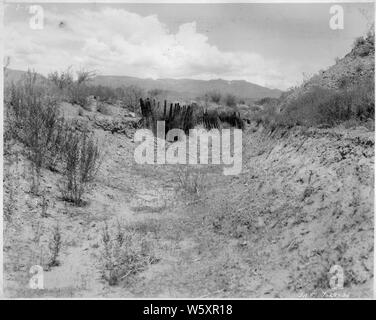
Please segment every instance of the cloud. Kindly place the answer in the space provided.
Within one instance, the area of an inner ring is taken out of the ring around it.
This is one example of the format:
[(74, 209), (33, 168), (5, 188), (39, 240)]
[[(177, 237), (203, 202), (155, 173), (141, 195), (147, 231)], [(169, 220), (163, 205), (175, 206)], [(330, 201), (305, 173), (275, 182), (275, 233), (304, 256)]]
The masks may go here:
[(220, 51), (217, 46), (210, 44), (207, 36), (198, 32), (194, 21), (180, 25), (175, 34), (154, 15), (142, 16), (122, 9), (106, 8), (99, 11), (82, 9), (75, 11), (61, 13), (45, 10), (45, 24), (43, 30), (31, 30), (26, 21), (11, 21), (5, 25), (5, 54), (11, 56), (11, 67), (23, 69), (30, 67), (44, 74), (57, 69), (61, 70), (69, 66), (95, 69), (100, 73), (110, 75), (124, 75), (140, 77), (165, 78), (185, 78), (206, 79), (221, 78), (229, 80), (240, 79), (263, 85), (282, 88), (295, 84), (288, 81), (292, 74), (297, 74), (296, 67), (285, 65), (276, 60), (267, 60), (255, 52), (241, 51)]

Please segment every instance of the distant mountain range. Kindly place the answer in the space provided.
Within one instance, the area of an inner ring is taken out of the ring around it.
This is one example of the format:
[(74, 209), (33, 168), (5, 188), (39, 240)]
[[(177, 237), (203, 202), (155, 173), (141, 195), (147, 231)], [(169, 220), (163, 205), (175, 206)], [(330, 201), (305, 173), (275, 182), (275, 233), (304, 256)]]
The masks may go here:
[[(239, 98), (250, 99), (260, 99), (266, 97), (270, 97), (275, 98), (279, 97), (282, 91), (275, 89), (271, 89), (241, 80), (226, 81), (221, 79), (211, 80), (175, 79), (146, 79), (124, 76), (113, 76), (99, 75), (94, 78), (90, 84), (106, 86), (114, 88), (124, 86), (138, 86), (146, 91), (154, 89), (159, 89), (167, 92), (169, 97), (173, 97), (187, 99), (194, 99), (212, 91), (216, 91), (222, 94), (233, 94)], [(18, 81), (26, 71), (7, 69), (6, 81)]]
[(115, 88), (122, 86), (127, 86), (134, 85), (142, 88), (146, 90), (158, 89), (170, 92), (170, 94), (179, 95), (185, 98), (193, 98), (201, 96), (210, 91), (217, 91), (223, 94), (232, 94), (240, 98), (260, 99), (266, 97), (279, 97), (282, 91), (275, 89), (271, 89), (254, 84), (246, 81), (240, 80), (227, 81), (222, 79), (210, 80), (176, 79), (143, 79), (134, 77), (122, 76), (97, 76), (92, 83), (99, 85), (107, 86)]

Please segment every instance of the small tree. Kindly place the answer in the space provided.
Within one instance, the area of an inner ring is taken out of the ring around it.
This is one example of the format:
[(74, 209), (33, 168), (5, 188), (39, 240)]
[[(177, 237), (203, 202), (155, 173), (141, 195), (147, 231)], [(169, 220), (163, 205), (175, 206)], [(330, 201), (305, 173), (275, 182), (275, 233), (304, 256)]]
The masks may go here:
[(82, 69), (76, 72), (77, 76), (77, 80), (76, 81), (77, 85), (86, 84), (91, 81), (93, 80), (96, 75), (96, 73), (97, 72), (88, 70)]
[(131, 108), (132, 108), (134, 112), (138, 112), (139, 101), (144, 95), (144, 93), (142, 89), (136, 86), (131, 85), (133, 86), (129, 86), (124, 89), (124, 95), (123, 100), (126, 107)]
[(83, 69), (80, 70), (76, 72), (77, 77), (76, 82), (75, 80), (69, 88), (70, 100), (71, 103), (75, 103), (83, 107), (85, 107), (87, 102), (87, 97), (89, 96), (89, 92), (88, 83), (93, 80), (96, 74), (95, 71), (90, 71)]
[(220, 95), (222, 94), (217, 91), (210, 91), (212, 92), (208, 92), (206, 95), (212, 103), (213, 102), (219, 104), (221, 100), (222, 96)]
[(225, 97), (224, 101), (227, 106), (232, 107), (236, 106), (237, 102), (237, 100), (235, 96), (231, 94), (227, 94)]
[(71, 67), (70, 66), (67, 70), (60, 73), (57, 71), (52, 72), (48, 74), (48, 79), (55, 84), (58, 88), (62, 90), (72, 85), (74, 81), (73, 80), (73, 75), (71, 69)]

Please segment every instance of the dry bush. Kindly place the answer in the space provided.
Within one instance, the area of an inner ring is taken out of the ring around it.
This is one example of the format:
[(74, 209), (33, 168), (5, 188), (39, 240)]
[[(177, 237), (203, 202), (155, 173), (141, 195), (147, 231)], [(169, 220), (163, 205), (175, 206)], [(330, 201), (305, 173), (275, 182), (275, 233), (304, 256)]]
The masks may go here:
[(76, 82), (71, 86), (69, 87), (68, 96), (68, 100), (71, 104), (75, 104), (80, 106), (85, 109), (89, 108), (88, 107), (88, 99), (90, 94), (89, 91), (89, 87), (84, 84), (79, 84)]
[(187, 166), (183, 168), (179, 167), (177, 171), (177, 184), (176, 191), (182, 194), (187, 197), (192, 197), (195, 199), (199, 199), (204, 191), (204, 178), (201, 172), (193, 169)]
[(218, 104), (219, 104), (222, 98), (222, 96), (219, 92), (215, 91), (212, 91), (205, 94), (205, 99), (215, 103)]
[(124, 89), (123, 95), (121, 98), (122, 103), (123, 107), (126, 107), (132, 110), (136, 113), (140, 111), (139, 108), (139, 103), (140, 99), (144, 97), (144, 91), (140, 88), (136, 86), (129, 86)]
[(100, 101), (97, 105), (97, 111), (103, 114), (104, 115), (112, 115), (112, 111), (110, 106), (105, 103), (101, 102)]
[(59, 266), (60, 262), (58, 261), (58, 257), (61, 249), (62, 241), (61, 233), (60, 229), (59, 224), (56, 224), (53, 229), (51, 238), (49, 242), (49, 249), (50, 255), (48, 264), (48, 268), (54, 267), (55, 266)]
[(267, 108), (253, 115), (252, 120), (263, 123), (272, 131), (278, 127), (291, 127), (299, 125), (308, 127), (325, 125), (330, 127), (338, 125), (349, 120), (353, 120), (359, 123), (365, 123), (374, 118), (374, 83), (373, 79), (367, 79), (360, 83), (352, 84), (348, 81), (337, 90), (318, 87), (313, 87), (309, 90), (287, 104), (280, 113), (275, 107)]
[(7, 110), (7, 126), (14, 129), (13, 135), (27, 147), (29, 158), (31, 160), (32, 178), (31, 192), (38, 194), (39, 182), (42, 167), (55, 171), (62, 170), (66, 184), (64, 190), (66, 199), (77, 204), (81, 203), (82, 196), (86, 189), (88, 184), (93, 178), (99, 166), (99, 150), (97, 142), (86, 134), (82, 134), (74, 130), (59, 116), (58, 101), (50, 96), (49, 92), (44, 83), (39, 83), (37, 74), (33, 72), (28, 72), (20, 83), (11, 86), (5, 90), (9, 90), (8, 99), (5, 103)]
[(127, 279), (144, 270), (146, 266), (156, 261), (151, 251), (150, 244), (144, 238), (137, 235), (137, 233), (130, 230), (125, 231), (122, 225), (118, 222), (115, 228), (114, 226), (109, 227), (106, 222), (104, 227), (103, 227), (101, 240), (100, 265), (102, 276), (110, 285), (117, 285), (122, 280)]
[(41, 204), (40, 202), (41, 210), (41, 217), (44, 218), (48, 217), (48, 212), (47, 214), (48, 207), (49, 205), (48, 200), (44, 193), (42, 195)]
[(82, 196), (87, 191), (89, 183), (92, 182), (99, 168), (99, 158), (100, 154), (97, 141), (91, 136), (85, 133), (78, 133), (71, 131), (65, 145), (64, 160), (65, 166), (63, 174), (62, 195), (64, 200), (73, 202), (76, 205), (82, 205)]
[(246, 238), (251, 234), (256, 232), (257, 224), (257, 219), (256, 214), (248, 209), (250, 205), (246, 205), (232, 196), (224, 195), (217, 199), (213, 200), (208, 210), (208, 215), (206, 221), (215, 233), (224, 235), (235, 238)]
[(89, 91), (90, 95), (95, 96), (97, 101), (109, 103), (113, 104), (114, 103), (121, 97), (122, 93), (122, 92), (121, 88), (114, 89), (109, 87), (100, 85), (95, 85), (97, 86), (91, 86), (89, 87)]
[(11, 222), (14, 215), (17, 211), (17, 194), (19, 186), (18, 176), (10, 173), (9, 172), (5, 174), (4, 185), (4, 192), (3, 213), (4, 221), (9, 222)]
[(355, 39), (353, 46), (353, 50), (355, 50), (358, 55), (362, 57), (370, 55), (374, 50), (374, 33), (372, 29), (371, 28), (366, 37), (359, 37)]
[(74, 104), (80, 105), (82, 107), (86, 107), (88, 98), (90, 94), (90, 90), (88, 86), (89, 82), (92, 81), (96, 74), (94, 71), (85, 70), (83, 69), (76, 72), (76, 80), (73, 79), (73, 74), (70, 67), (67, 70), (60, 73), (57, 70), (49, 74), (48, 77), (49, 82), (53, 84), (57, 90), (56, 94), (60, 96), (62, 99)]
[(33, 162), (31, 162), (31, 176), (30, 181), (30, 193), (34, 195), (39, 196), (40, 195), (39, 191), (40, 187), (41, 171), (41, 167), (39, 167)]
[(43, 85), (38, 82), (37, 73), (29, 71), (18, 85), (12, 84), (11, 87), (6, 89), (10, 91), (9, 99), (6, 103), (7, 113), (7, 120), (14, 133), (14, 137), (22, 142), (28, 147), (29, 157), (38, 172), (45, 163), (47, 158), (46, 156), (53, 143), (53, 138), (57, 125), (60, 120), (57, 106), (58, 102), (55, 98), (50, 96), (48, 91)]
[(76, 71), (77, 78), (76, 82), (78, 85), (85, 84), (86, 84), (94, 79), (96, 75), (96, 73), (94, 70), (90, 70), (83, 69)]
[(230, 126), (242, 129), (244, 128), (244, 124), (243, 120), (238, 112), (231, 110), (224, 110), (226, 111), (219, 112), (219, 119), (220, 119), (222, 123), (228, 123)]
[(55, 86), (61, 90), (63, 90), (69, 88), (73, 83), (74, 82), (72, 73), (71, 68), (68, 68), (67, 70), (60, 73), (57, 71), (52, 72), (48, 74), (48, 78)]
[(231, 107), (235, 107), (237, 104), (237, 100), (236, 96), (231, 94), (227, 94), (224, 98), (224, 102), (226, 106)]

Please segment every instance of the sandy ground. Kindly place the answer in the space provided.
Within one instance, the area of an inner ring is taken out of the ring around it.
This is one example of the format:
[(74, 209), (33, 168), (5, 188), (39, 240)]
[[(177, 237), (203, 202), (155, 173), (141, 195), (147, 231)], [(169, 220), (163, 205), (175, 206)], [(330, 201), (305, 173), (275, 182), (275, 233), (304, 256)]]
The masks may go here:
[[(19, 144), (12, 145), (4, 159), (5, 189), (5, 202), (12, 204), (12, 220), (5, 224), (4, 263), (6, 295), (10, 297), (280, 297), (320, 297), (332, 295), (339, 297), (372, 297), (373, 265), (374, 134), (361, 129), (297, 130), (270, 134), (263, 132), (262, 127), (248, 127), (243, 134), (243, 170), (239, 176), (224, 176), (220, 167), (208, 166), (188, 169), (188, 175), (197, 180), (198, 192), (192, 195), (179, 189), (179, 172), (186, 170), (173, 165), (138, 165), (133, 158), (135, 144), (130, 137), (96, 128), (95, 132), (103, 148), (103, 163), (93, 186), (85, 198), (87, 204), (82, 207), (75, 207), (60, 200), (59, 174), (43, 170), (39, 197), (30, 192), (30, 165)], [(139, 236), (150, 245), (155, 261), (136, 274), (122, 280), (112, 287), (102, 278), (100, 262), (101, 235), (105, 221), (111, 226), (117, 223), (135, 226)], [(44, 271), (44, 290), (29, 289), (30, 266), (45, 265), (52, 229), (57, 224), (61, 227), (62, 247), (58, 259), (61, 264)], [(342, 266), (345, 276), (344, 289), (334, 290), (329, 287), (330, 269), (334, 265)], [(48, 201), (46, 217), (42, 217), (42, 198)]]

